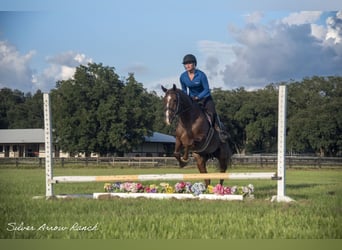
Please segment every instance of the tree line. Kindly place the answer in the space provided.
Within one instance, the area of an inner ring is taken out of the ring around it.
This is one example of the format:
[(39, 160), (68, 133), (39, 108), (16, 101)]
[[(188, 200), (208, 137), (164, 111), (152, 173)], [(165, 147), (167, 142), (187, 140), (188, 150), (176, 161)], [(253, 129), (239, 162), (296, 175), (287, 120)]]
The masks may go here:
[[(154, 131), (170, 134), (174, 134), (175, 124), (169, 127), (165, 125), (162, 97), (155, 92), (149, 92), (135, 79), (134, 74), (129, 74), (126, 78), (122, 78), (115, 72), (115, 68), (92, 63), (77, 67), (74, 78), (57, 82), (51, 93), (54, 140), (58, 147), (66, 152), (83, 152), (87, 154), (95, 151), (101, 155), (115, 154), (119, 155), (130, 151), (142, 143), (145, 136), (149, 136)], [(229, 141), (235, 153), (275, 153), (277, 149), (278, 91), (279, 85), (286, 84), (288, 89), (287, 132), (287, 153), (313, 153), (323, 156), (335, 156), (341, 154), (342, 138), (342, 112), (340, 107), (342, 103), (342, 77), (336, 76), (323, 77), (315, 76), (297, 81), (271, 83), (264, 88), (251, 91), (241, 88), (231, 90), (213, 89), (212, 93), (220, 118), (230, 135)], [(0, 93), (0, 129), (29, 128), (43, 128), (43, 93), (39, 90), (33, 94), (5, 88), (1, 88)]]

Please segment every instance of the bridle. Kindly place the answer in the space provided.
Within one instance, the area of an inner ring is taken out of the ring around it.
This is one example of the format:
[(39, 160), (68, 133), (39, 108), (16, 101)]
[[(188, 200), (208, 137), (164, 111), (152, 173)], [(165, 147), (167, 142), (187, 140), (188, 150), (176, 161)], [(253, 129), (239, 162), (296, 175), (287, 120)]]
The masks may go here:
[(180, 100), (181, 100), (179, 92), (177, 92), (176, 95), (176, 109), (175, 109), (168, 107), (165, 108), (165, 111), (169, 110), (169, 111), (173, 113), (173, 118), (172, 116), (170, 120), (172, 121), (176, 118), (175, 117), (191, 109), (192, 107), (192, 105), (189, 105), (187, 108), (180, 110)]

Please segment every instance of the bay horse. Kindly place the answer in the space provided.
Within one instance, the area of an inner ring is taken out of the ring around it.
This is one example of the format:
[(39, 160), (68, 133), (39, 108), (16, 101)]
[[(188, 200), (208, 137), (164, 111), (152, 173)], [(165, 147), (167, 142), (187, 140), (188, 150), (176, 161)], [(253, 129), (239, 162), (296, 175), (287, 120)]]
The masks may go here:
[[(170, 90), (162, 86), (161, 87), (165, 94), (163, 99), (165, 111), (165, 121), (168, 126), (178, 115), (178, 121), (176, 127), (176, 138), (174, 156), (178, 160), (180, 168), (186, 166), (189, 161), (189, 152), (191, 151), (196, 161), (198, 169), (200, 173), (207, 173), (206, 164), (209, 158), (214, 157), (218, 159), (219, 163), (219, 171), (222, 173), (226, 172), (228, 165), (231, 161), (231, 151), (227, 142), (222, 142), (219, 137), (218, 133), (215, 128), (213, 128), (205, 112), (196, 101), (194, 101), (174, 84)], [(210, 180), (206, 179), (205, 183), (207, 187), (210, 183)], [(223, 185), (223, 179), (221, 179), (219, 184)], [(181, 150), (184, 150), (183, 155), (181, 155)]]

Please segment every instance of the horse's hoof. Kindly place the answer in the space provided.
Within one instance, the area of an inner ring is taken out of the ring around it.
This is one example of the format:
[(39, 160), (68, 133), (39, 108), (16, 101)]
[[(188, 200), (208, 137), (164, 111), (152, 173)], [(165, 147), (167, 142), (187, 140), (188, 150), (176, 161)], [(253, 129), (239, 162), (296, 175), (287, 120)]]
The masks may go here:
[(180, 167), (182, 168), (186, 166), (189, 161), (189, 158), (188, 160), (184, 160), (184, 159), (182, 156), (179, 162)]
[(180, 162), (179, 164), (180, 168), (184, 168), (187, 164), (183, 162)]
[(181, 161), (185, 163), (188, 163), (189, 161), (189, 157), (186, 161), (183, 157), (181, 157)]

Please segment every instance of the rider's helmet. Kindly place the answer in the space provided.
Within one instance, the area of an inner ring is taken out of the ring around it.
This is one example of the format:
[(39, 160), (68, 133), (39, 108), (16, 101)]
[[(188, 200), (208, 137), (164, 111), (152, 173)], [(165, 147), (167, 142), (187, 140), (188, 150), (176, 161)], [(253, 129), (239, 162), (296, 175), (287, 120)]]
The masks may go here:
[(188, 54), (184, 56), (183, 60), (183, 64), (192, 63), (194, 63), (196, 67), (197, 63), (197, 61), (195, 56), (191, 54)]

